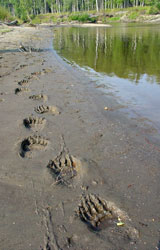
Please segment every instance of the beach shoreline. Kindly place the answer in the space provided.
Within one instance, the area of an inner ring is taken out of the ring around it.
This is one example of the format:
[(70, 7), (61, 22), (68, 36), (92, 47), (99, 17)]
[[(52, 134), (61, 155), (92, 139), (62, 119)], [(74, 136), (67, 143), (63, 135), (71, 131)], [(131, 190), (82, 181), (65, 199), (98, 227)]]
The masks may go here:
[[(158, 191), (160, 187), (159, 180), (159, 154), (160, 148), (156, 141), (157, 130), (142, 117), (138, 119), (130, 119), (122, 110), (115, 96), (107, 96), (97, 88), (97, 83), (91, 81), (87, 75), (79, 69), (73, 67), (62, 60), (52, 48), (52, 44), (54, 31), (50, 28), (38, 26), (36, 27), (14, 27), (11, 32), (1, 35), (0, 62), (1, 66), (0, 89), (0, 110), (1, 114), (0, 149), (1, 166), (0, 173), (0, 180), (1, 248), (7, 250), (14, 249), (18, 250), (39, 249), (74, 249), (78, 250), (85, 249), (111, 250), (127, 249), (158, 249), (159, 243), (159, 210)], [(130, 235), (126, 235), (125, 226), (121, 228), (114, 225), (98, 234), (92, 232), (80, 218), (75, 218), (75, 212), (80, 200), (80, 196), (84, 193), (94, 193), (105, 199), (113, 202), (121, 209), (126, 212), (131, 220), (131, 224), (139, 233), (139, 237), (133, 240)], [(73, 181), (69, 187), (55, 184), (55, 179), (47, 167), (49, 162), (62, 154), (64, 147), (68, 154), (75, 157), (78, 163), (77, 177)], [(30, 117), (44, 118), (46, 123), (38, 125), (29, 129), (24, 127), (24, 119)], [(26, 150), (24, 143), (31, 136), (40, 136), (43, 141), (40, 145)], [(58, 112), (54, 113), (53, 108), (40, 115), (40, 111), (46, 107), (57, 107)], [(34, 95), (40, 95), (39, 100), (34, 100)], [(17, 88), (23, 89), (16, 93)], [(38, 108), (41, 104), (44, 108)]]

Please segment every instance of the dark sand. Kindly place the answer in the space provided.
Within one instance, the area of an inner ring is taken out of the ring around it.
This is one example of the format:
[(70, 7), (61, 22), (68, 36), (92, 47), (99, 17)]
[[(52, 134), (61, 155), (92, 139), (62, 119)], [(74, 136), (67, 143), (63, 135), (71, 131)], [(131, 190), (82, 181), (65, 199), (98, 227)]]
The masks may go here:
[[(159, 180), (160, 174), (160, 142), (157, 131), (142, 118), (138, 119), (130, 119), (122, 112), (115, 96), (106, 96), (100, 90), (95, 83), (91, 82), (85, 74), (62, 61), (52, 49), (53, 32), (46, 28), (26, 28), (20, 27), (0, 37), (0, 115), (1, 119), (0, 134), (0, 250), (61, 250), (69, 249), (80, 250), (127, 250), (134, 249), (143, 250), (160, 249), (159, 239), (160, 205), (159, 196), (160, 184)], [(78, 206), (82, 193), (96, 193), (108, 201), (112, 201), (122, 210), (127, 213), (130, 219), (131, 230), (137, 229), (139, 236), (135, 238), (126, 231), (127, 223), (121, 228), (115, 222), (98, 232), (93, 232), (80, 218), (75, 216), (75, 212)], [(78, 165), (77, 176), (71, 180), (69, 187), (61, 184), (56, 185), (54, 177), (47, 167), (49, 161), (59, 155), (64, 145), (68, 152), (78, 159)], [(22, 141), (31, 135), (38, 135), (48, 140), (48, 145), (38, 143), (23, 155), (22, 151), (26, 149), (26, 145), (21, 148)], [(31, 115), (46, 118), (46, 123), (36, 126), (31, 129), (25, 128), (23, 120)], [(35, 112), (35, 108), (43, 104), (57, 107), (61, 114), (47, 113), (39, 114)], [(18, 51), (20, 42), (26, 45), (44, 49), (43, 52), (25, 53)], [(48, 98), (37, 100), (29, 99), (29, 95), (43, 94)], [(15, 94), (16, 87), (26, 87), (30, 90)], [(22, 86), (17, 83), (25, 78), (29, 80)], [(104, 107), (109, 107), (109, 110), (104, 110)]]

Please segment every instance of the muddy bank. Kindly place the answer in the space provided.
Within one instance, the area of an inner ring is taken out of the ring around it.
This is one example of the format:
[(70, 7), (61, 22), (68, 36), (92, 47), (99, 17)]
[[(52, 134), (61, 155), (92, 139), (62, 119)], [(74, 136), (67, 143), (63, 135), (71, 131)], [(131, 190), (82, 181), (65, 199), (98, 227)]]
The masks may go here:
[[(6, 250), (37, 249), (109, 249), (158, 249), (159, 245), (159, 159), (160, 143), (156, 129), (148, 124), (144, 118), (130, 119), (121, 110), (121, 106), (114, 96), (106, 96), (99, 90), (97, 82), (92, 82), (84, 73), (63, 62), (52, 49), (53, 32), (46, 28), (25, 28), (19, 27), (1, 37), (0, 60), (0, 101), (1, 126), (0, 137), (0, 201), (1, 226), (0, 232), (1, 248)], [(35, 52), (24, 52), (19, 49), (21, 44), (38, 50)]]

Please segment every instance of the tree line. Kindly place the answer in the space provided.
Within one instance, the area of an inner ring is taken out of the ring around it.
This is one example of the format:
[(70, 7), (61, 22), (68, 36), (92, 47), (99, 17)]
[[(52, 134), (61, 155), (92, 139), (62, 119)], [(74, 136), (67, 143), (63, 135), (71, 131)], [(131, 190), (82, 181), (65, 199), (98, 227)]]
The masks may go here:
[(34, 15), (50, 13), (72, 12), (86, 11), (95, 10), (97, 11), (116, 8), (122, 8), (140, 6), (152, 5), (156, 4), (158, 0), (0, 0), (0, 5), (10, 10), (11, 13), (23, 19), (25, 15), (27, 17)]

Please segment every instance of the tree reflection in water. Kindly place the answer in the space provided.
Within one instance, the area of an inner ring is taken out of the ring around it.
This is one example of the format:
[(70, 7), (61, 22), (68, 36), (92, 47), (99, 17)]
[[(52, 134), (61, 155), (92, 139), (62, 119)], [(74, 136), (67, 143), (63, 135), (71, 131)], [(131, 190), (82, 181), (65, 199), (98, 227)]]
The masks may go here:
[(87, 66), (98, 72), (103, 72), (110, 76), (114, 75), (120, 78), (128, 79), (138, 84), (140, 79), (143, 75), (147, 75), (147, 82), (154, 83), (152, 82), (160, 83), (160, 30), (158, 25), (142, 26), (137, 26), (133, 25), (129, 26), (123, 25), (118, 25), (112, 28), (100, 28), (94, 27), (90, 28), (72, 27), (63, 27), (56, 30), (54, 40), (54, 48), (65, 58), (76, 63), (81, 66)]

